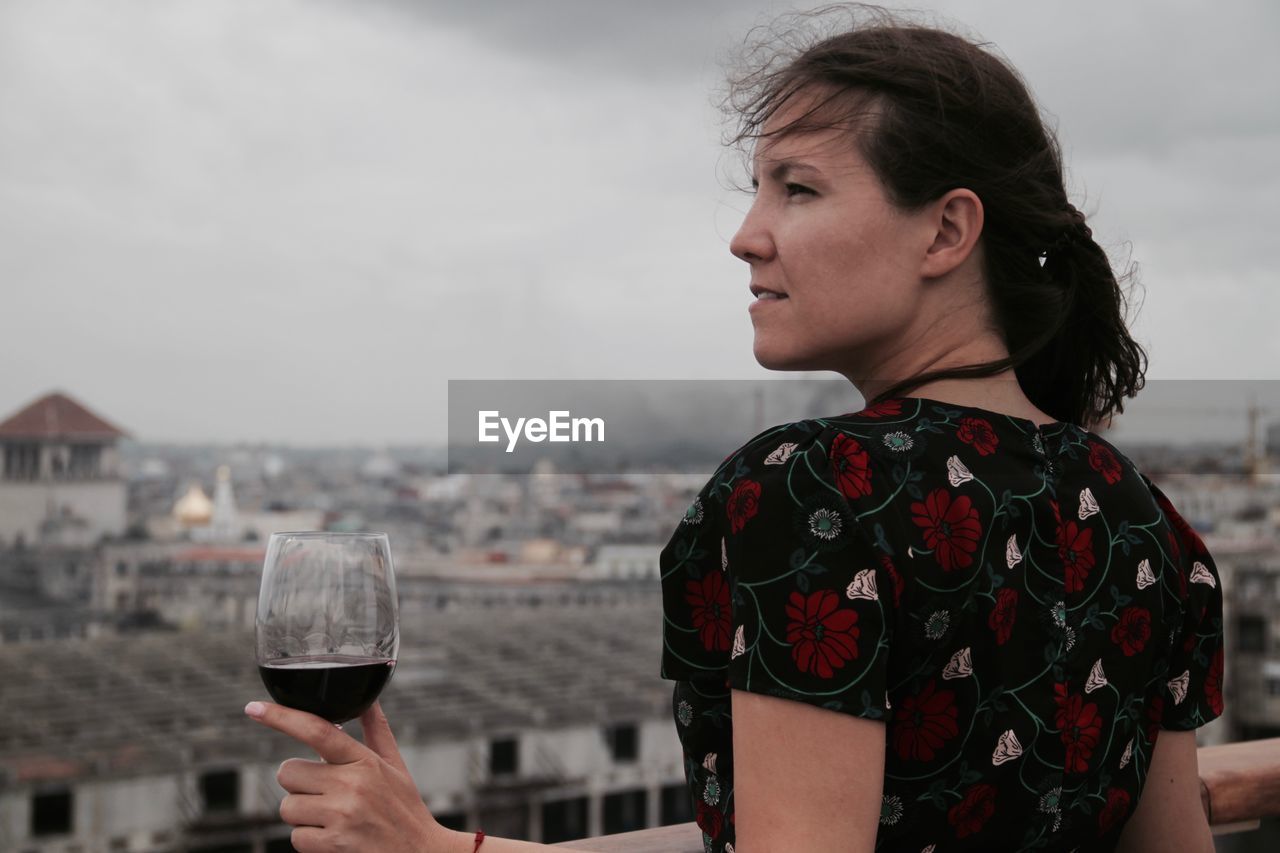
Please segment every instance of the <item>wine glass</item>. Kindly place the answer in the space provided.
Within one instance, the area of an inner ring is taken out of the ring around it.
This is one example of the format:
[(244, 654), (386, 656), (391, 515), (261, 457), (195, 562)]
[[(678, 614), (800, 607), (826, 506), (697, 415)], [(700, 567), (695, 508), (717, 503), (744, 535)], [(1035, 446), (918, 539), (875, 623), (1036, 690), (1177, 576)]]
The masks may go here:
[(263, 566), (256, 621), (256, 655), (260, 675), (272, 699), (279, 704), (311, 713), (338, 725), (355, 718), (372, 705), (389, 680), (396, 663), (399, 643), (397, 595), (388, 537), (385, 533), (284, 532), (271, 534)]

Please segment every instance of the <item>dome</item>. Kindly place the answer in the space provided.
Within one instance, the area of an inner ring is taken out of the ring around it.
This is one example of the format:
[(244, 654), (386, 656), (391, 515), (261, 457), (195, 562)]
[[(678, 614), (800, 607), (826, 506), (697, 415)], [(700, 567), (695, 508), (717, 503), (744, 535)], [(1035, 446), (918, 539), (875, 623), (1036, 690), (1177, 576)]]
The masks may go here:
[(204, 493), (199, 484), (192, 483), (186, 494), (175, 503), (172, 514), (184, 525), (193, 526), (207, 525), (211, 521), (213, 510), (213, 505), (211, 501)]

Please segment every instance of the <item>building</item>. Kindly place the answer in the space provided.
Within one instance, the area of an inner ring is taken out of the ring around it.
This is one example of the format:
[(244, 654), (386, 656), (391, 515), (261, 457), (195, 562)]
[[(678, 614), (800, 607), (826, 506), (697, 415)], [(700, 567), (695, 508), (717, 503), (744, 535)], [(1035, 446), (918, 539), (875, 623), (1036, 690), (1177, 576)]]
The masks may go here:
[(119, 473), (117, 442), (127, 434), (64, 393), (51, 393), (33, 402), (0, 423), (0, 544), (89, 546), (105, 536), (121, 536), (126, 526), (126, 486)]
[[(408, 765), (430, 810), (442, 824), (549, 843), (692, 820), (671, 703), (671, 685), (658, 678), (660, 605), (652, 589), (649, 598), (610, 606), (505, 608), (500, 621), (478, 610), (402, 613), (401, 657), (382, 701)], [(288, 850), (289, 827), (279, 820), (276, 769), (287, 756), (314, 757), (302, 746), (243, 717), (244, 702), (267, 696), (256, 672), (252, 631), (184, 632), (52, 643), (0, 646), (0, 682), (6, 685), (0, 708), (0, 850), (39, 853), (118, 851), (125, 853), (263, 853)]]

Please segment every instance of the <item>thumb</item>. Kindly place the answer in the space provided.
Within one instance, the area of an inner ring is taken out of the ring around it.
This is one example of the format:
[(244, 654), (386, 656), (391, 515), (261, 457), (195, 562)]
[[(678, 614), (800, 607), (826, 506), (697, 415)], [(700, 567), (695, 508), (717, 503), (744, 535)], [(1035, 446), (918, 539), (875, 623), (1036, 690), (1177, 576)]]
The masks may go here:
[(375, 701), (360, 717), (365, 745), (397, 769), (407, 774), (409, 773), (400, 753), (388, 720), (379, 703)]

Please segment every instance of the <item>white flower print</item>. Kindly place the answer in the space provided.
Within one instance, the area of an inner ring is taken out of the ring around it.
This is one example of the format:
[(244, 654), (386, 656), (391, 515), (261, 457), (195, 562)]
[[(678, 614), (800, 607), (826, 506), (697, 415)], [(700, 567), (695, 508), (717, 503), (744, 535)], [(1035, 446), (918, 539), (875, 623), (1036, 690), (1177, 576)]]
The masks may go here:
[(826, 508), (820, 508), (811, 514), (808, 520), (809, 533), (820, 539), (828, 541), (834, 540), (840, 536), (843, 522), (839, 513)]
[(1090, 693), (1108, 684), (1108, 682), (1103, 671), (1101, 658), (1099, 658), (1093, 666), (1086, 682), (1085, 692)]
[(881, 814), (879, 822), (882, 824), (891, 826), (897, 824), (901, 818), (903, 813), (903, 805), (900, 797), (893, 795), (887, 795), (883, 797)]
[(958, 455), (953, 455), (947, 459), (948, 479), (950, 483), (953, 487), (957, 487), (974, 479), (973, 475), (960, 459)]
[(878, 594), (874, 569), (865, 569), (858, 572), (854, 579), (847, 588), (846, 594), (849, 599), (856, 599), (877, 600)]
[(1066, 645), (1066, 649), (1070, 650), (1073, 648), (1076, 637), (1076, 632), (1069, 626), (1065, 628)]
[(702, 797), (707, 805), (715, 806), (718, 803), (720, 795), (720, 785), (717, 777), (713, 775), (708, 778), (704, 789)]
[(1128, 742), (1122, 755), (1119, 764), (1119, 769), (1124, 769), (1131, 759), (1132, 755), (1133, 739), (1131, 738)]
[(1058, 786), (1046, 792), (1040, 799), (1038, 808), (1043, 813), (1060, 813), (1062, 788)]
[(689, 703), (682, 699), (678, 704), (677, 709), (677, 719), (682, 726), (688, 726), (692, 719), (692, 709)]
[(906, 432), (900, 431), (894, 431), (883, 436), (882, 442), (886, 447), (895, 452), (904, 452), (911, 449), (914, 445), (914, 441)]
[(1045, 450), (1040, 434), (1038, 432), (1033, 435), (1032, 442), (1033, 446), (1037, 453), (1044, 454)]
[(682, 522), (686, 524), (699, 524), (703, 520), (704, 514), (700, 497), (695, 497), (692, 503), (687, 510)]
[(1022, 560), (1023, 556), (1018, 547), (1015, 534), (1010, 536), (1006, 545), (1006, 557), (1007, 567), (1011, 569)]
[(764, 464), (769, 465), (780, 465), (786, 462), (797, 446), (797, 444), (789, 442), (780, 445), (766, 457)]
[(721, 567), (723, 571), (727, 571), (728, 566), (727, 547), (725, 538), (722, 536), (721, 545)]
[(1136, 583), (1138, 589), (1144, 589), (1155, 583), (1156, 579), (1151, 567), (1150, 559), (1144, 558), (1139, 565), (1137, 576)]
[(1066, 625), (1066, 617), (1065, 602), (1060, 600), (1056, 602), (1051, 609), (1051, 616), (1055, 625), (1063, 629)]
[(1187, 691), (1189, 679), (1189, 669), (1179, 676), (1168, 681), (1167, 685), (1174, 697), (1174, 705), (1180, 704), (1185, 699)]
[(1014, 731), (1011, 729), (1004, 732), (1000, 737), (992, 757), (992, 763), (997, 766), (1019, 757), (1022, 753), (1023, 749)]
[(1193, 570), (1190, 576), (1191, 582), (1196, 583), (1206, 584), (1212, 587), (1216, 588), (1216, 582), (1213, 576), (1207, 568), (1202, 562), (1196, 561), (1193, 565)]
[(726, 842), (724, 850), (725, 850), (725, 853), (735, 853), (734, 848), (732, 842)]
[(704, 758), (702, 765), (703, 767), (712, 773), (716, 773), (716, 766), (717, 754), (714, 752), (709, 752)]
[(949, 613), (945, 610), (933, 612), (926, 622), (925, 627), (926, 636), (930, 639), (937, 639), (944, 635), (949, 625)]
[(943, 672), (943, 680), (966, 677), (972, 674), (971, 647), (966, 647), (953, 655)]
[(735, 631), (731, 654), (731, 661), (745, 652), (744, 629), (744, 625), (739, 625)]
[(1079, 519), (1083, 520), (1099, 512), (1099, 507), (1090, 489), (1087, 487), (1081, 491), (1078, 515)]

